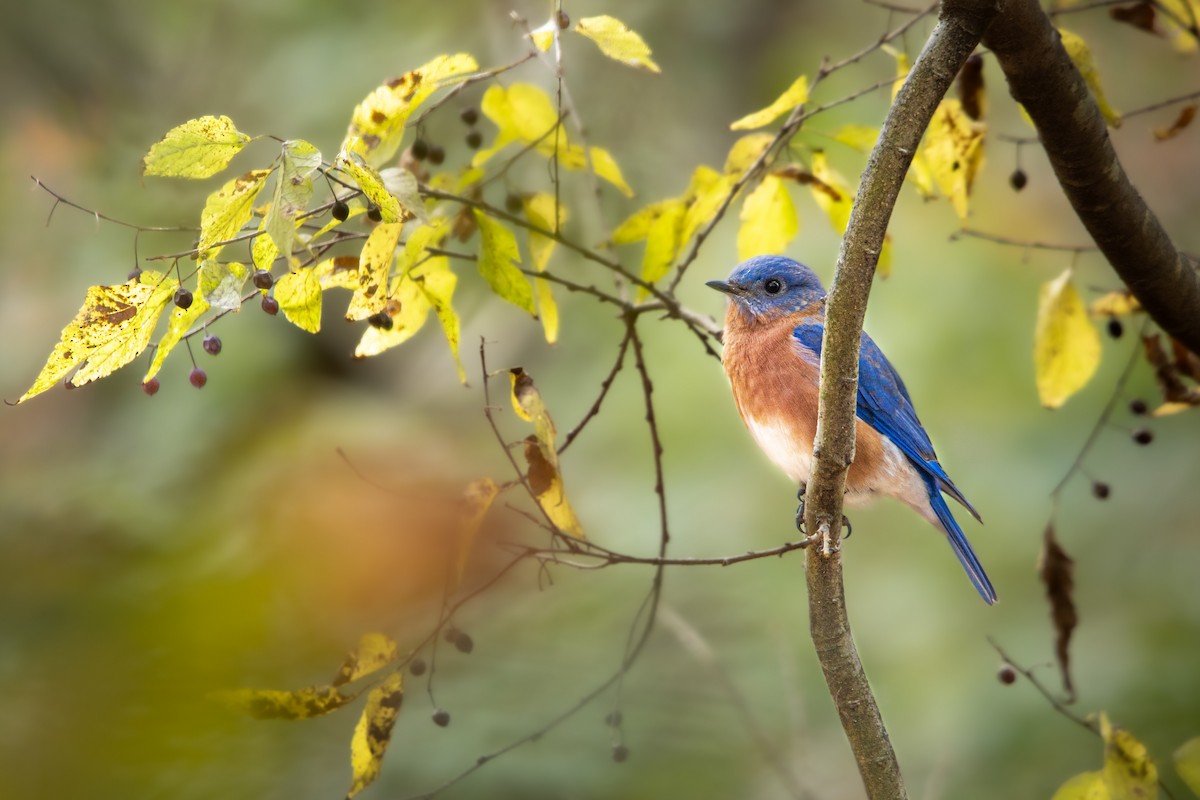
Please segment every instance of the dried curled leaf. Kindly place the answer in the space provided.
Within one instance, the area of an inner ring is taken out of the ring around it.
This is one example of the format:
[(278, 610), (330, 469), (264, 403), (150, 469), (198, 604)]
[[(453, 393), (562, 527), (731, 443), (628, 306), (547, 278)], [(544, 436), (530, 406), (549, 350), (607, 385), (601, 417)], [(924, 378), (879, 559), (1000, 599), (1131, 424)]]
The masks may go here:
[(1163, 345), (1159, 333), (1143, 336), (1143, 350), (1148, 363), (1154, 368), (1156, 381), (1163, 396), (1164, 404), (1154, 412), (1155, 416), (1162, 416), (1200, 405), (1200, 388), (1190, 386), (1185, 382), (1185, 378), (1195, 381), (1200, 380), (1200, 359), (1177, 342), (1172, 339), (1174, 358), (1168, 355)]
[(347, 800), (354, 797), (373, 782), (378, 776), (385, 752), (390, 743), (393, 729), (403, 702), (403, 673), (394, 671), (370, 692), (363, 712), (356, 726), (351, 742), (352, 785), (346, 796)]
[(1159, 141), (1164, 141), (1173, 138), (1189, 127), (1195, 117), (1197, 110), (1197, 104), (1190, 104), (1180, 109), (1180, 111), (1176, 118), (1168, 128), (1156, 128), (1154, 131), (1155, 138)]
[(1099, 366), (1101, 352), (1099, 335), (1090, 321), (1078, 292), (1071, 281), (1072, 271), (1068, 268), (1056, 279), (1043, 284), (1039, 293), (1039, 304), (1034, 339), (1034, 353), (1035, 375), (1040, 401), (1046, 408), (1058, 408), (1072, 395), (1087, 384)]
[(1070, 670), (1069, 644), (1074, 630), (1078, 622), (1078, 616), (1073, 600), (1073, 561), (1057, 541), (1052, 523), (1045, 530), (1038, 565), (1038, 572), (1045, 589), (1056, 634), (1056, 658), (1059, 665), (1065, 691), (1070, 699), (1075, 696)]
[(164, 138), (152, 146), (143, 159), (144, 175), (198, 179), (209, 177), (224, 169), (232, 158), (251, 141), (251, 137), (239, 131), (228, 117), (204, 116), (184, 123), (168, 131)]
[(575, 31), (595, 42), (605, 56), (630, 66), (643, 69), (657, 75), (662, 69), (650, 58), (651, 50), (639, 34), (629, 28), (621, 21), (611, 16), (600, 16), (581, 18), (575, 26)]
[(958, 94), (964, 113), (972, 120), (977, 121), (982, 120), (986, 113), (986, 99), (983, 72), (984, 61), (982, 55), (975, 53), (968, 58), (961, 69), (956, 81)]

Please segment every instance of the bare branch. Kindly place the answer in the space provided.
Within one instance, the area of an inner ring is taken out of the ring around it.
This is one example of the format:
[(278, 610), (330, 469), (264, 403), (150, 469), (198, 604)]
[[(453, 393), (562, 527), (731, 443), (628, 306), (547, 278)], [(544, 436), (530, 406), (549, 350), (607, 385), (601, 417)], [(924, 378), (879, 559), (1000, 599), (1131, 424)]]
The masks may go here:
[(1052, 24), (1036, 0), (1011, 0), (986, 34), (985, 44), (994, 52), (1006, 76), (1012, 96), (1025, 107), (1034, 122), (1058, 180), (1078, 216), (1116, 272), (1158, 325), (1195, 352), (1200, 352), (1200, 278), (1187, 257), (1176, 248), (1164, 228), (1127, 177), (1110, 142), (1106, 124), (1080, 74), (1070, 60)]
[(913, 156), (936, 108), (997, 10), (994, 3), (983, 0), (947, 0), (942, 6), (939, 20), (889, 113), (863, 175), (843, 243), (829, 296), (821, 362), (820, 394), (813, 474), (806, 495), (806, 529), (826, 535), (827, 548), (810, 551), (806, 560), (811, 632), (818, 657), (868, 793), (871, 799), (907, 797), (896, 757), (854, 645), (845, 605), (841, 557), (837, 547), (846, 474), (854, 455), (858, 352), (867, 301), (889, 219)]

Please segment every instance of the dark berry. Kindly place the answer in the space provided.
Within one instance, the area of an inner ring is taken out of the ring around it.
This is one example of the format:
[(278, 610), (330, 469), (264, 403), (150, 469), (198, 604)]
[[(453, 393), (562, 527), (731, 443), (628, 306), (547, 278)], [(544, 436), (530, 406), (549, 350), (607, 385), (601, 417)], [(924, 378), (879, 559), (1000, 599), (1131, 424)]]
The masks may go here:
[(614, 762), (619, 763), (623, 763), (628, 759), (629, 753), (628, 748), (622, 744), (614, 744), (611, 751), (611, 756)]
[(451, 626), (446, 629), (443, 633), (443, 640), (452, 644), (457, 641), (458, 637), (462, 635), (461, 631), (455, 627)]
[(377, 205), (371, 204), (367, 211), (367, 217), (373, 222), (380, 222), (382, 219), (382, 215), (381, 208)]
[(336, 200), (332, 206), (331, 211), (331, 216), (338, 221), (345, 221), (349, 215), (349, 205), (340, 200)]
[(410, 148), (412, 157), (418, 161), (426, 160), (430, 153), (430, 148), (428, 144), (425, 140), (418, 138)]
[(465, 124), (469, 126), (474, 126), (478, 121), (479, 117), (478, 110), (472, 106), (463, 109), (460, 113), (460, 117)]
[(425, 673), (427, 669), (427, 663), (421, 658), (414, 658), (408, 667), (412, 675), (419, 676)]
[(477, 130), (472, 130), (465, 138), (465, 142), (470, 149), (477, 149), (482, 145), (483, 137), (481, 133)]
[(135, 268), (128, 273), (127, 280), (132, 281), (139, 280), (142, 274), (142, 270), (139, 266), (135, 266)]
[(252, 281), (255, 287), (261, 290), (268, 290), (274, 284), (274, 280), (270, 272), (266, 270), (256, 270), (252, 277)]
[(1134, 431), (1132, 437), (1135, 443), (1144, 446), (1152, 442), (1154, 437), (1153, 432), (1148, 429), (1142, 428)]
[(446, 727), (450, 722), (450, 714), (443, 709), (436, 709), (432, 716), (432, 721), (440, 727)]
[(1123, 334), (1123, 325), (1119, 319), (1115, 318), (1111, 318), (1107, 324), (1107, 333), (1114, 339), (1119, 339)]
[(570, 16), (564, 11), (560, 10), (557, 14), (557, 24), (560, 29), (567, 29), (570, 25)]
[(428, 159), (433, 165), (439, 165), (443, 163), (445, 159), (445, 151), (441, 146), (435, 145), (429, 146)]
[(189, 376), (189, 382), (196, 388), (202, 388), (206, 385), (207, 379), (206, 371), (196, 366), (191, 372)]
[(279, 310), (279, 304), (277, 300), (269, 295), (266, 295), (262, 297), (261, 306), (262, 310), (268, 314), (273, 316), (277, 314)]
[(202, 342), (202, 346), (206, 353), (214, 356), (220, 354), (222, 347), (222, 342), (217, 336), (210, 334), (205, 336)]
[(1006, 663), (1001, 666), (998, 671), (997, 677), (1002, 684), (1007, 685), (1013, 684), (1017, 679), (1017, 672), (1013, 666)]
[(1141, 416), (1146, 414), (1148, 411), (1148, 407), (1147, 402), (1139, 398), (1140, 399), (1135, 399), (1130, 402), (1129, 407), (1130, 411), (1135, 415)]
[(473, 640), (468, 634), (460, 632), (459, 636), (455, 639), (454, 644), (459, 651), (465, 654), (470, 654), (473, 650), (474, 645)]
[(391, 330), (393, 326), (393, 320), (391, 316), (385, 312), (381, 311), (371, 315), (366, 319), (371, 326), (384, 330)]
[(142, 391), (148, 396), (154, 396), (159, 390), (160, 384), (157, 378), (152, 378), (142, 384)]
[(187, 309), (193, 304), (193, 295), (191, 291), (185, 288), (180, 287), (174, 294), (174, 302), (180, 309)]
[(505, 199), (505, 208), (509, 213), (514, 214), (520, 213), (523, 207), (523, 202), (521, 197), (516, 194), (508, 194)]
[(1101, 481), (1094, 481), (1092, 485), (1092, 490), (1093, 494), (1097, 499), (1104, 500), (1110, 496), (1111, 492), (1111, 488), (1108, 483)]
[(1014, 191), (1018, 192), (1022, 190), (1026, 187), (1028, 180), (1026, 173), (1019, 168), (1012, 172), (1009, 179), (1010, 185)]

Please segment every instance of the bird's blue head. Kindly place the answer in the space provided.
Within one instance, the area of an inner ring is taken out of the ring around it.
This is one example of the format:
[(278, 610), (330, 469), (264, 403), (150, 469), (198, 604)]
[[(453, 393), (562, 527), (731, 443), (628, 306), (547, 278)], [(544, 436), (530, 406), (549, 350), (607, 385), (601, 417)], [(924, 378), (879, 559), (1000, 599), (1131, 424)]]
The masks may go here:
[(750, 318), (771, 319), (800, 310), (825, 297), (826, 293), (818, 277), (810, 268), (794, 260), (781, 256), (759, 256), (750, 259), (737, 266), (727, 281), (710, 281), (705, 285), (729, 295), (733, 306)]

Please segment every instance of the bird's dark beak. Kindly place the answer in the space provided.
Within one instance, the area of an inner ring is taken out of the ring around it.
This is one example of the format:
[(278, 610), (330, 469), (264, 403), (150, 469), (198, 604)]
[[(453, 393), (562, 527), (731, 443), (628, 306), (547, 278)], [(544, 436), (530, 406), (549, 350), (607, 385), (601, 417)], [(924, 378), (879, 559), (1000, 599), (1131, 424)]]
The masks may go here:
[(707, 286), (721, 292), (735, 297), (744, 294), (744, 291), (739, 287), (727, 282), (718, 280), (706, 281)]

